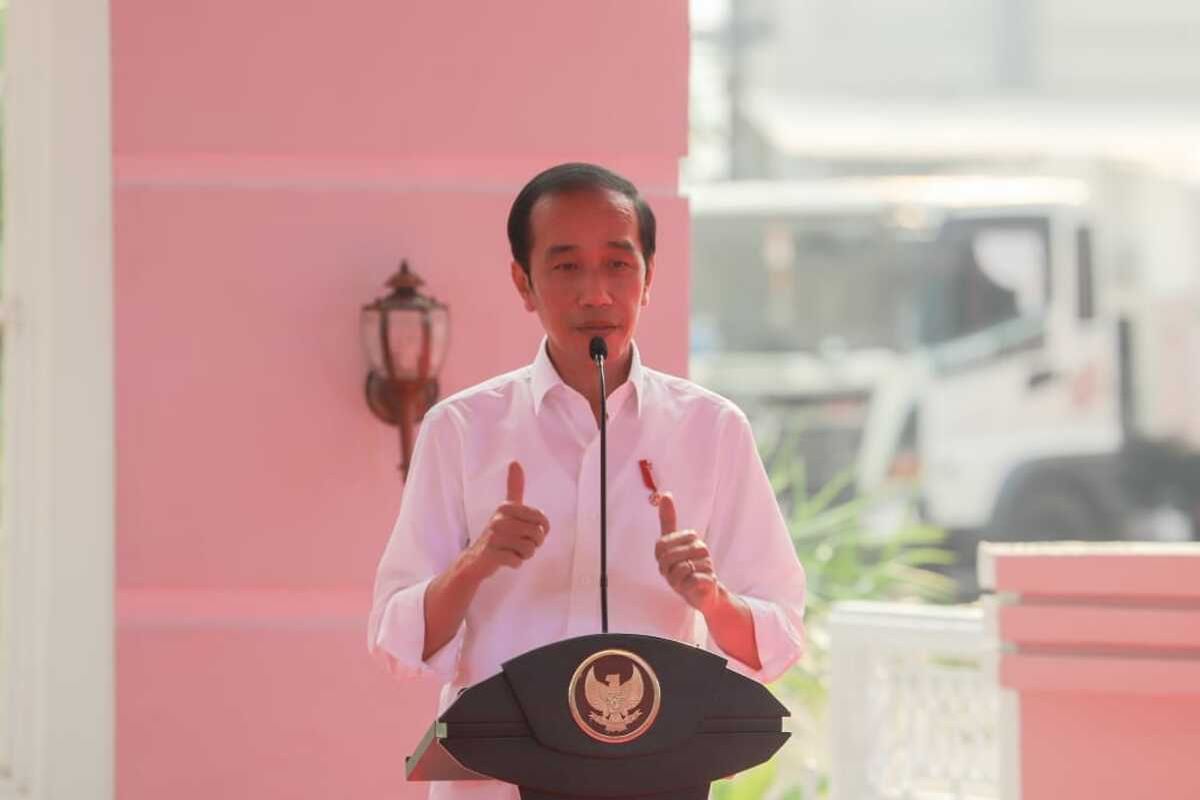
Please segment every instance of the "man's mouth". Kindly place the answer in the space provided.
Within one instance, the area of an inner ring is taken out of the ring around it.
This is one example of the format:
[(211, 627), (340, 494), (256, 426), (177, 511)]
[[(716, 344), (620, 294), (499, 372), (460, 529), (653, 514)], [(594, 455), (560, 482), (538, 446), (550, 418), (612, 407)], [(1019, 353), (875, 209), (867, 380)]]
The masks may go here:
[(595, 334), (603, 334), (618, 330), (618, 325), (611, 323), (586, 323), (581, 325), (577, 325), (576, 329), (584, 333)]

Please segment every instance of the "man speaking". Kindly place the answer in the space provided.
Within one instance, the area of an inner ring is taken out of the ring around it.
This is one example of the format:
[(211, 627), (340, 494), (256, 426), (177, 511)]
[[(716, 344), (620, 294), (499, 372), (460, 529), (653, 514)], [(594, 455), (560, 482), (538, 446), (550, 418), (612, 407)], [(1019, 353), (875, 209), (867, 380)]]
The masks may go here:
[[(689, 382), (643, 366), (634, 339), (640, 313), (648, 304), (654, 279), (655, 214), (631, 182), (602, 167), (572, 162), (537, 174), (519, 193), (510, 210), (511, 277), (521, 304), (538, 317), (546, 334), (530, 365), (476, 385), (440, 402), (426, 415), (417, 439), (398, 518), (379, 566), (369, 627), (369, 647), (397, 675), (436, 675), (445, 680), (440, 708), (448, 706), (461, 689), (496, 674), (504, 661), (553, 641), (600, 632), (600, 386), (588, 345), (598, 336), (606, 343), (609, 631), (654, 635), (703, 646), (727, 658), (731, 669), (765, 682), (780, 676), (799, 656), (803, 645), (804, 577), (744, 416), (734, 404)], [(517, 787), (483, 781), (431, 784), (432, 798), (517, 798)]]

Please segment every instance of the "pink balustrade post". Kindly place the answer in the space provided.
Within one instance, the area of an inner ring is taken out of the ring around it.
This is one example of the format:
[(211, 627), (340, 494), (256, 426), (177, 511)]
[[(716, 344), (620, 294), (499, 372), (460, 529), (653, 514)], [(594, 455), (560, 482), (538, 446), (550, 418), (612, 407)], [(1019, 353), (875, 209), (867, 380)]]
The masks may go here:
[(999, 651), (997, 678), (1003, 693), (1005, 800), (1195, 800), (1200, 797), (1200, 544), (1051, 543), (1043, 544), (983, 544), (980, 554), (980, 585), (997, 593), (988, 600), (990, 625)]

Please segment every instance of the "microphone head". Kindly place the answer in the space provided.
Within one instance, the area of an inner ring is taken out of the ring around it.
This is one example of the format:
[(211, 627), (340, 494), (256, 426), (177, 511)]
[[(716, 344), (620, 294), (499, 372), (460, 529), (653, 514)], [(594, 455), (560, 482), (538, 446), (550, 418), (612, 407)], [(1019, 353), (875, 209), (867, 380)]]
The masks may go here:
[(604, 338), (600, 336), (595, 336), (590, 340), (589, 347), (589, 352), (590, 356), (593, 360), (602, 359), (606, 359), (608, 354), (608, 349)]

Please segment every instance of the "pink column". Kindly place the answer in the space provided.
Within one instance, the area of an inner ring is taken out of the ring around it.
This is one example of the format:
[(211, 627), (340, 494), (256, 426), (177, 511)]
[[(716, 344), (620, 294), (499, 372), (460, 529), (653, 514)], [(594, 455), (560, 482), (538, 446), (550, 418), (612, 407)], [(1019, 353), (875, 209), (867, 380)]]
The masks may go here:
[(395, 432), (370, 417), (363, 400), (356, 314), (405, 256), (452, 311), (452, 343), (441, 383), (445, 394), (530, 360), (540, 334), (535, 319), (521, 309), (509, 282), (504, 220), (514, 193), (535, 171), (562, 160), (594, 160), (623, 171), (641, 185), (661, 217), (658, 274), (639, 340), (649, 364), (683, 373), (687, 348), (687, 208), (676, 192), (677, 165), (686, 148), (688, 30), (686, 1), (581, 3), (556, 0), (306, 3), (283, 0), (176, 2), (113, 0), (118, 609), (117, 780), (121, 798), (417, 797), (424, 788), (402, 784), (403, 760), (433, 710), (432, 685), (394, 682), (367, 659), (364, 631), (373, 571), (399, 504)]
[(1004, 800), (1126, 800), (1137, 796), (1162, 800), (1196, 800), (1200, 791), (1200, 545), (1063, 544), (982, 546), (980, 583), (998, 593), (991, 607), (1000, 656), (998, 679), (1005, 692), (1011, 736), (1006, 740), (1010, 790)]

